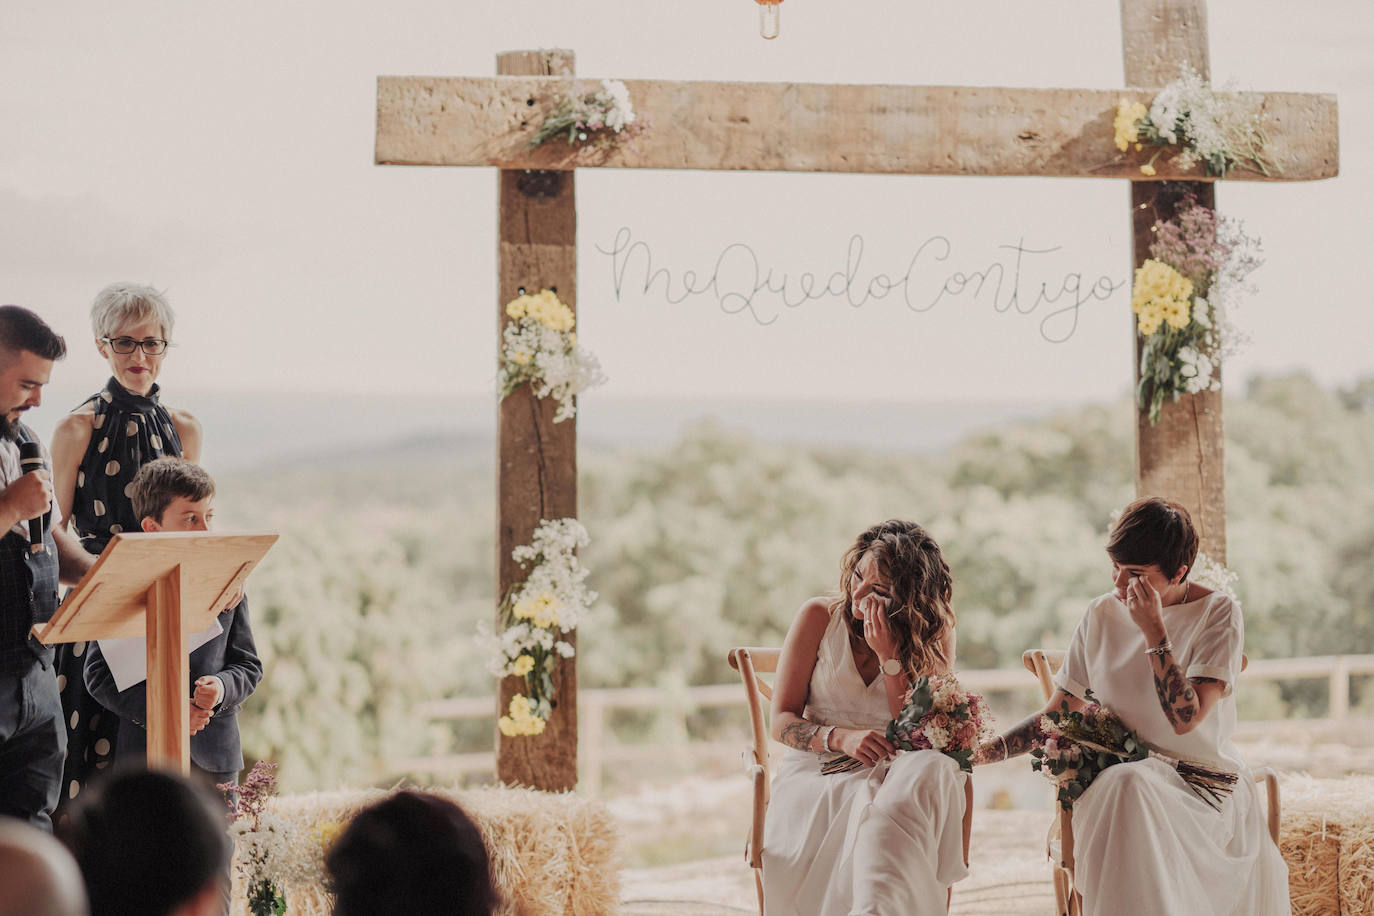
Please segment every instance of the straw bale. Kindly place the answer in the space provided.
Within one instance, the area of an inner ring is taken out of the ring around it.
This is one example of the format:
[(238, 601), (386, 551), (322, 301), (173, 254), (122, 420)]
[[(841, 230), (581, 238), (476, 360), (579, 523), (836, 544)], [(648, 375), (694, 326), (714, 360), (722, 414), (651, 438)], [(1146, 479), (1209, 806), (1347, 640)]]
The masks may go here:
[(1337, 779), (1317, 779), (1305, 776), (1288, 776), (1282, 780), (1280, 847), (1289, 866), (1290, 888), (1294, 916), (1345, 916), (1374, 913), (1374, 777), (1354, 776)]
[[(491, 860), (494, 882), (505, 903), (500, 916), (543, 916), (548, 913), (581, 916), (614, 911), (619, 896), (618, 845), (614, 821), (604, 806), (569, 793), (551, 793), (519, 788), (493, 787), (467, 790), (444, 788), (419, 789), (449, 798), (463, 808), (482, 833)], [(345, 824), (354, 813), (389, 794), (383, 790), (367, 788), (273, 798), (271, 810), (291, 820), (302, 831)], [(285, 887), (290, 912), (299, 916), (328, 916), (332, 908), (327, 892), (318, 883)], [(236, 874), (233, 913), (246, 913), (243, 883)], [(311, 842), (307, 839), (293, 845), (293, 852), (309, 859)]]

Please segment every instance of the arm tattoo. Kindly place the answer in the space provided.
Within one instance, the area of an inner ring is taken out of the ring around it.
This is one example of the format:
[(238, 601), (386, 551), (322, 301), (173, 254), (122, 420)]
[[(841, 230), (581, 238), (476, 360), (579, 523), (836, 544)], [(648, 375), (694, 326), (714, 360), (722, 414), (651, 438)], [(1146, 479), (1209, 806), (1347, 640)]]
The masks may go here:
[(995, 739), (985, 746), (984, 761), (990, 763), (1017, 756), (1028, 752), (1039, 743), (1043, 742), (1045, 736), (1040, 724), (1042, 713), (1037, 712), (1024, 720), (1005, 733), (1000, 739)]
[(799, 750), (810, 752), (812, 741), (822, 726), (803, 720), (798, 720), (783, 727), (780, 737), (781, 743)]
[(1199, 699), (1192, 685), (1184, 676), (1171, 651), (1151, 655), (1151, 665), (1156, 692), (1162, 709), (1169, 722), (1176, 727), (1189, 724), (1195, 719), (1199, 711)]

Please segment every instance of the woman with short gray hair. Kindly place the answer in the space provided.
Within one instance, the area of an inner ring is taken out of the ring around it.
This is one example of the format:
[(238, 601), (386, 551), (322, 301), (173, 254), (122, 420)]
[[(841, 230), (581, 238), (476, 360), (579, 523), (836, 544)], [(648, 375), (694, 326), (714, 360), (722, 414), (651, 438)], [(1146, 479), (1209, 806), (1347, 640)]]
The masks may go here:
[[(189, 412), (168, 408), (160, 402), (157, 379), (170, 346), (175, 317), (164, 293), (150, 286), (118, 282), (105, 287), (96, 296), (90, 311), (95, 346), (110, 366), (111, 376), (104, 386), (58, 423), (52, 441), (54, 495), (61, 515), (60, 526), (71, 525), (89, 553), (100, 554), (116, 532), (141, 530), (126, 489), (143, 463), (162, 456), (183, 457), (194, 462), (200, 460), (202, 432), (199, 422)], [(55, 660), (68, 734), (68, 748), (57, 819), (65, 817), (64, 807), (82, 791), (88, 778), (114, 760), (119, 720), (88, 695), (83, 678), (85, 643), (60, 645)]]

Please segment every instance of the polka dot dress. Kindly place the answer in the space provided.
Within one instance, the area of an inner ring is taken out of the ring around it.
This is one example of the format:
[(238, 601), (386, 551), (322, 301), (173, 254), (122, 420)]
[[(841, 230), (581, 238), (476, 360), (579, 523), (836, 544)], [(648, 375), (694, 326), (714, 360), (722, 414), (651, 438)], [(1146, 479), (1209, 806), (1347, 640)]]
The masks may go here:
[[(181, 443), (168, 411), (159, 404), (156, 384), (147, 398), (130, 393), (111, 377), (103, 390), (83, 403), (93, 405), (92, 436), (78, 471), (71, 519), (84, 547), (94, 555), (101, 552), (115, 533), (141, 530), (132, 508), (131, 481), (142, 463), (157, 457), (182, 455)], [(68, 733), (68, 747), (60, 802), (54, 820), (62, 820), (67, 806), (78, 797), (89, 779), (109, 766), (114, 754), (119, 718), (99, 705), (86, 691), (83, 673), (86, 644), (81, 642), (56, 647), (55, 664)]]

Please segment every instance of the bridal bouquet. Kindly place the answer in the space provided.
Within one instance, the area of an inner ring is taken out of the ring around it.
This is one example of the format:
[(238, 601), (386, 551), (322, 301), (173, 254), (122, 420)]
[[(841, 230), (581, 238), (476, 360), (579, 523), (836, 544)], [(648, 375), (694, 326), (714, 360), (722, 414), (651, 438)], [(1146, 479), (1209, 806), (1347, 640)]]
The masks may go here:
[(1247, 289), (1246, 277), (1262, 263), (1258, 241), (1246, 235), (1240, 224), (1186, 198), (1172, 219), (1155, 222), (1149, 258), (1135, 273), (1132, 304), (1143, 345), (1140, 360), (1140, 378), (1136, 394), (1139, 408), (1147, 410), (1151, 425), (1157, 422), (1165, 399), (1221, 388), (1215, 369), (1223, 356), (1236, 352), (1241, 336), (1229, 321), (1229, 310)]
[[(953, 673), (930, 676), (920, 676), (905, 695), (903, 708), (886, 726), (886, 736), (898, 749), (909, 751), (933, 749), (952, 757), (965, 772), (971, 772), (973, 753), (980, 743), (993, 737), (992, 719), (984, 699), (980, 694), (965, 691)], [(862, 766), (861, 762), (845, 754), (821, 766), (823, 774), (849, 771)]]
[(1176, 769), (1195, 794), (1215, 809), (1219, 809), (1222, 798), (1230, 794), (1237, 778), (1236, 774), (1218, 770), (1193, 762), (1174, 758), (1148, 748), (1120, 718), (1094, 700), (1089, 692), (1089, 702), (1081, 711), (1070, 711), (1066, 703), (1042, 717), (1041, 726), (1048, 736), (1043, 744), (1032, 750), (1032, 768), (1056, 783), (1058, 802), (1064, 810), (1071, 810), (1074, 801), (1082, 795), (1102, 771), (1119, 763), (1138, 761), (1150, 758), (1161, 760)]

